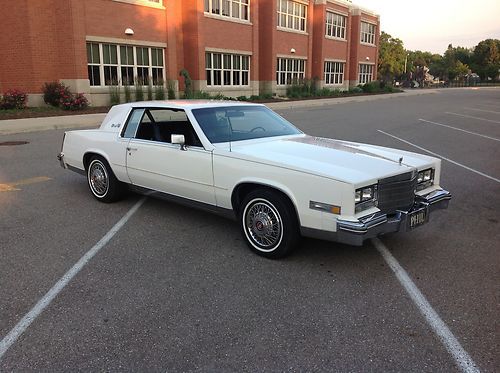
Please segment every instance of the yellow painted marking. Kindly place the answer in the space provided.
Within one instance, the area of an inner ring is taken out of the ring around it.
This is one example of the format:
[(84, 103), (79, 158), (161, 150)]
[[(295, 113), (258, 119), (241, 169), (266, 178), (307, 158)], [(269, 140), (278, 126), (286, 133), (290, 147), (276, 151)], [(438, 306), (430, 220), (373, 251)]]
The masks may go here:
[(24, 185), (28, 185), (37, 183), (51, 180), (51, 178), (43, 176), (39, 176), (41, 177), (35, 177), (22, 180), (16, 182), (8, 183), (0, 183), (0, 192), (4, 192), (17, 191), (22, 190), (16, 187)]

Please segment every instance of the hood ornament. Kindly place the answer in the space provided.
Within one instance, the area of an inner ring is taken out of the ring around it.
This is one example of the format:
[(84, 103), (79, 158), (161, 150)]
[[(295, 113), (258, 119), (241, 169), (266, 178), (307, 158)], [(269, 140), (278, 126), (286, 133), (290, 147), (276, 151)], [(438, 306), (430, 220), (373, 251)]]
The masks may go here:
[(401, 166), (403, 161), (403, 157), (400, 157), (399, 160), (399, 165)]

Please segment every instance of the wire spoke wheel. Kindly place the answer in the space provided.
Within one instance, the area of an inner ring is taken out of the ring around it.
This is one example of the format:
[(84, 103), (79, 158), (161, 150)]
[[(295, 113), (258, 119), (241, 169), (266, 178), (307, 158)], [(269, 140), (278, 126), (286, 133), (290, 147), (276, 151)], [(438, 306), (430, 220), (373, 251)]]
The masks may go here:
[(98, 197), (105, 196), (108, 191), (109, 187), (109, 179), (108, 174), (106, 168), (103, 163), (98, 160), (94, 160), (91, 164), (89, 168), (88, 173), (89, 183), (93, 193)]
[(281, 216), (275, 206), (268, 201), (263, 199), (256, 199), (247, 204), (244, 214), (245, 233), (255, 247), (259, 250), (266, 252), (272, 251), (279, 246), (283, 237), (283, 224)]

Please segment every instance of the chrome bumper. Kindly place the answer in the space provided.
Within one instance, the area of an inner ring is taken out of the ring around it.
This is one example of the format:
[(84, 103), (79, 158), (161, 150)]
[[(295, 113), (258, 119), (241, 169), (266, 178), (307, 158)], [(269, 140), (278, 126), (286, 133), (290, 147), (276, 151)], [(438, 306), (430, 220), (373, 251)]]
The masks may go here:
[(377, 213), (360, 219), (356, 221), (337, 220), (337, 231), (335, 235), (335, 241), (357, 246), (361, 246), (365, 240), (385, 234), (396, 232), (401, 232), (409, 230), (409, 225), (408, 218), (412, 212), (418, 211), (424, 209), (426, 210), (425, 217), (426, 217), (425, 224), (428, 220), (431, 212), (438, 209), (446, 209), (452, 196), (450, 192), (440, 189), (423, 196), (417, 196), (414, 205), (409, 211), (398, 211), (394, 214), (389, 215), (381, 213)]

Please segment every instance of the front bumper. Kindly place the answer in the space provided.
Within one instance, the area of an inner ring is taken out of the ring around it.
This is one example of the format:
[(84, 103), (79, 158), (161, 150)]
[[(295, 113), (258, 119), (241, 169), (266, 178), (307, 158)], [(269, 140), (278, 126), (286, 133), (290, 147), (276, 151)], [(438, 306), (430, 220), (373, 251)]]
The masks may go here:
[(420, 210), (425, 210), (425, 218), (427, 223), (430, 213), (438, 209), (446, 209), (452, 196), (450, 192), (440, 189), (423, 196), (417, 196), (413, 207), (408, 211), (398, 211), (394, 214), (389, 215), (381, 213), (377, 213), (360, 219), (356, 221), (337, 220), (337, 231), (335, 237), (335, 241), (357, 246), (361, 246), (365, 240), (385, 234), (410, 230), (409, 217), (411, 213)]

